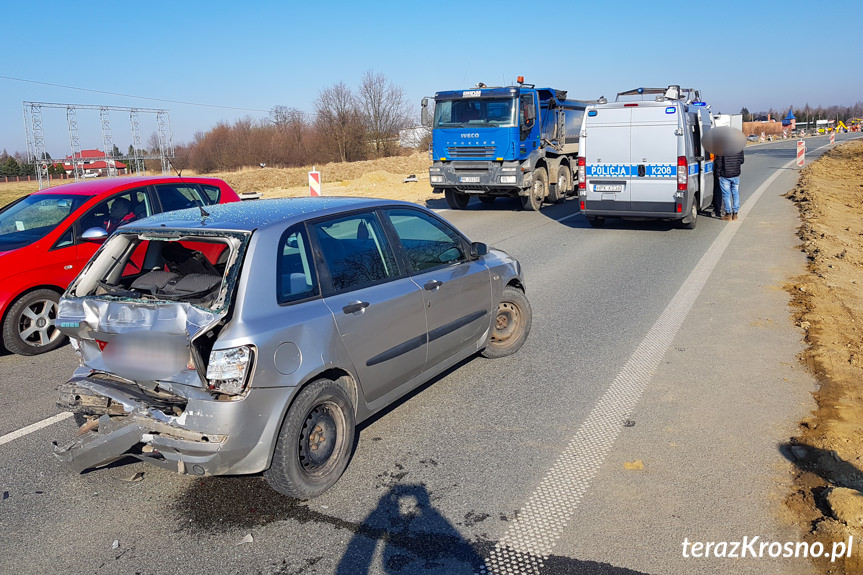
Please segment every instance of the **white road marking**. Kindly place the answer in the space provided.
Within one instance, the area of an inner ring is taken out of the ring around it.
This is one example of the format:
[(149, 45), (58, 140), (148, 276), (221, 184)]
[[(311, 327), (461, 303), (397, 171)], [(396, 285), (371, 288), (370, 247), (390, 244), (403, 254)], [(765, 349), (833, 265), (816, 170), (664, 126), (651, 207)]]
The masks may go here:
[[(665, 354), (711, 274), (739, 228), (739, 224), (728, 222), (699, 261), (665, 309), (560, 455), (479, 570), (479, 574), (538, 574), (573, 515), (580, 502), (610, 451), (626, 420), (635, 408)], [(771, 175), (742, 206), (739, 213), (742, 221), (763, 193), (785, 169), (796, 163), (796, 157)]]
[(39, 430), (74, 416), (71, 412), (64, 412), (43, 420), (2, 436), (0, 436), (0, 446)]

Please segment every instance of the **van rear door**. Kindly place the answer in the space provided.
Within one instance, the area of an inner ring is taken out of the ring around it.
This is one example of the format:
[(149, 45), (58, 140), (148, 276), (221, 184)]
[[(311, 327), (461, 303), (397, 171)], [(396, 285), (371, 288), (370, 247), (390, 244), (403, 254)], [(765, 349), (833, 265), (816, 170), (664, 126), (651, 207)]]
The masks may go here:
[(713, 157), (701, 144), (701, 139), (714, 125), (713, 119), (709, 110), (700, 107), (698, 114), (698, 137), (695, 143), (696, 146), (695, 155), (704, 159), (700, 161), (699, 185), (701, 205), (699, 209), (711, 204), (713, 200), (714, 186)]
[(613, 211), (630, 210), (630, 133), (631, 111), (626, 107), (600, 107), (589, 111), (585, 122), (587, 137), (580, 140), (585, 160), (586, 190), (586, 210)]
[(678, 136), (676, 132), (679, 126), (679, 105), (669, 103), (668, 105), (643, 105), (632, 108), (631, 156), (632, 160), (631, 197), (631, 209), (635, 212), (675, 212), (675, 195), (677, 187), (677, 172)]

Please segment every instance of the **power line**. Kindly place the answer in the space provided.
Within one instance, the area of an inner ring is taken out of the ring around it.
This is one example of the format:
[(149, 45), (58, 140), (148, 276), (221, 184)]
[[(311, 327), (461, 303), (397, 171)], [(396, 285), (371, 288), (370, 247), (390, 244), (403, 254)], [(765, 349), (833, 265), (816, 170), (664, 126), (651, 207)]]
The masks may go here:
[(21, 82), (61, 88), (81, 91), (102, 94), (154, 101), (194, 106), (242, 111), (269, 113), (269, 110), (255, 109), (199, 103), (158, 98), (140, 96), (90, 89), (64, 85), (44, 82), (5, 76), (0, 75), (0, 79), (4, 79)]

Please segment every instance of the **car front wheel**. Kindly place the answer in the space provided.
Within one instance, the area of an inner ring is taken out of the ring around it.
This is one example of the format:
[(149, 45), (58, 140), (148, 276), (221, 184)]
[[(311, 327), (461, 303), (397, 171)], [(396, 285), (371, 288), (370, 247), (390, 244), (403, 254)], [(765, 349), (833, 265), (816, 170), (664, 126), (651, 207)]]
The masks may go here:
[(264, 472), (265, 479), (273, 489), (287, 496), (303, 500), (311, 499), (323, 493), (337, 482), (348, 465), (355, 435), (355, 416), (352, 402), (344, 385), (328, 379), (321, 379), (311, 383), (300, 391), (284, 420), (277, 441), (270, 468)]
[(488, 344), (481, 354), (488, 358), (498, 358), (510, 355), (518, 351), (527, 339), (530, 331), (532, 320), (532, 311), (528, 299), (520, 289), (512, 286), (505, 287), (494, 318)]
[(2, 328), (4, 345), (8, 351), (25, 356), (32, 356), (52, 351), (65, 343), (66, 338), (55, 326), (58, 308), (59, 294), (51, 289), (39, 289), (23, 295), (10, 306)]

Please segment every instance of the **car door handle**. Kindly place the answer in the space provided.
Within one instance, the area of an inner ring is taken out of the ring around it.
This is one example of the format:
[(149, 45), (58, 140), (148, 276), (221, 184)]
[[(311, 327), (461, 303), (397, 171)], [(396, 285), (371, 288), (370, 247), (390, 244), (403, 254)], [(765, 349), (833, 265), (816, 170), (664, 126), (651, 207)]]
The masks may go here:
[(424, 289), (430, 291), (436, 290), (441, 286), (443, 285), (443, 282), (436, 280), (430, 280), (424, 284)]
[(369, 302), (354, 301), (349, 303), (343, 307), (343, 312), (346, 314), (351, 314), (364, 311), (364, 309), (370, 305)]

